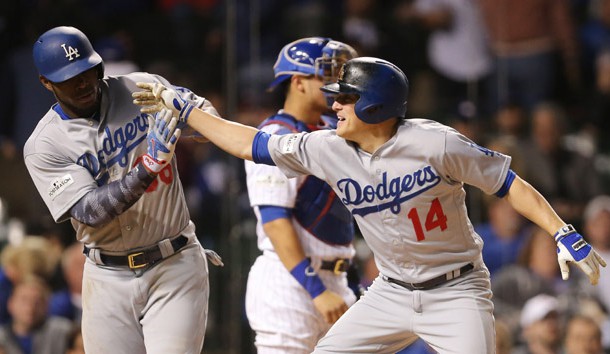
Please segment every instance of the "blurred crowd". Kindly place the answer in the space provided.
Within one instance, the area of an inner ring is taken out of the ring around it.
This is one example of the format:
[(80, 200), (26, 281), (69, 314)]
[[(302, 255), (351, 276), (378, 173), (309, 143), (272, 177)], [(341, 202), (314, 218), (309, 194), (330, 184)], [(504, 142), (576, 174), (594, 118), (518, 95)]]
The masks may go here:
[[(16, 0), (0, 2), (0, 177), (0, 347), (7, 353), (78, 353), (81, 276), (84, 258), (69, 223), (55, 225), (26, 172), (22, 157), (23, 143), (55, 99), (40, 85), (30, 53), (37, 35), (56, 25), (72, 25), (86, 32), (105, 62), (106, 76), (136, 71), (154, 72), (209, 99), (224, 117), (255, 126), (280, 107), (279, 97), (264, 90), (273, 77), (273, 63), (282, 45), (305, 36), (327, 36), (353, 45), (361, 56), (381, 57), (399, 65), (410, 79), (409, 117), (425, 117), (450, 125), (481, 145), (511, 156), (513, 170), (540, 190), (566, 222), (572, 223), (606, 260), (610, 262), (610, 0), (224, 0)], [(576, 271), (567, 282), (561, 279), (552, 238), (519, 216), (506, 202), (467, 187), (469, 211), (475, 228), (484, 241), (483, 257), (491, 273), (495, 307), (498, 354), (534, 353), (610, 353), (610, 269), (603, 269), (598, 287), (593, 287)], [(201, 243), (229, 257), (229, 269), (212, 274), (210, 314), (205, 350), (244, 353), (253, 351), (241, 304), (247, 270), (256, 256), (253, 216), (245, 192), (243, 164), (210, 145), (183, 141), (178, 147), (180, 174)], [(376, 268), (366, 245), (359, 243), (357, 255), (364, 287), (377, 275)], [(430, 350), (420, 345), (404, 353), (426, 353)], [(225, 289), (233, 289), (234, 296), (223, 296)]]

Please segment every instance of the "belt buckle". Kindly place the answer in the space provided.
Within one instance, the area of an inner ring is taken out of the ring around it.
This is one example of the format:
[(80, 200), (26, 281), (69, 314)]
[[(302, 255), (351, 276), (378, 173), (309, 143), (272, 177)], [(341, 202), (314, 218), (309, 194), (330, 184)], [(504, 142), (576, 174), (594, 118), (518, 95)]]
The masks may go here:
[(136, 253), (130, 254), (126, 257), (128, 257), (128, 264), (130, 269), (137, 269), (142, 268), (148, 265), (147, 261), (141, 264), (136, 264), (135, 258), (144, 254), (144, 252), (138, 252)]
[(336, 262), (333, 270), (334, 274), (336, 274), (338, 275), (342, 273), (342, 268), (345, 263), (345, 260), (343, 259), (338, 259)]
[(427, 288), (426, 286), (422, 285), (420, 284), (422, 283), (407, 283), (411, 288), (413, 290), (426, 290)]

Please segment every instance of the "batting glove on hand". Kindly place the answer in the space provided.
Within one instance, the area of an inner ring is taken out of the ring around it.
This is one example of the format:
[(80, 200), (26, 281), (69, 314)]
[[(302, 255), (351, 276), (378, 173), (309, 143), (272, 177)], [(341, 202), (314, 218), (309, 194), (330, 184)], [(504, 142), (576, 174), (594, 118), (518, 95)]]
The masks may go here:
[(140, 82), (135, 85), (145, 90), (132, 93), (134, 99), (133, 103), (142, 106), (141, 112), (151, 114), (166, 108), (172, 110), (174, 114), (178, 119), (179, 128), (183, 127), (187, 123), (188, 116), (194, 107), (176, 91), (165, 86), (159, 83), (146, 83)]
[(562, 277), (566, 281), (569, 277), (569, 269), (568, 262), (573, 262), (586, 274), (593, 285), (597, 285), (600, 274), (600, 265), (605, 267), (606, 263), (602, 257), (592, 248), (574, 228), (572, 225), (566, 225), (559, 230), (554, 236), (555, 240), (557, 244), (558, 260), (560, 266)]
[(171, 160), (173, 156), (176, 144), (181, 134), (181, 130), (177, 128), (177, 119), (172, 116), (172, 110), (164, 109), (155, 115), (154, 119), (151, 114), (148, 116), (149, 128), (147, 137), (148, 147), (147, 153), (143, 157), (143, 163), (145, 168), (150, 172), (157, 175)]

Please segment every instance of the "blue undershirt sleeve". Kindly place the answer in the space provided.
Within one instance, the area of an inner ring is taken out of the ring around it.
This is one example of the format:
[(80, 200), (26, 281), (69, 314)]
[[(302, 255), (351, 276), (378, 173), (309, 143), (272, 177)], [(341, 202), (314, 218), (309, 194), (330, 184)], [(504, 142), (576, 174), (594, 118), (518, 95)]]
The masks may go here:
[(252, 155), (254, 163), (260, 163), (275, 166), (275, 164), (272, 159), (269, 153), (268, 146), (268, 142), (271, 135), (270, 134), (259, 131), (255, 136), (253, 140), (252, 147)]
[(292, 210), (289, 208), (280, 207), (276, 206), (262, 205), (258, 207), (260, 212), (263, 224), (280, 218), (285, 218), (290, 219), (292, 216)]

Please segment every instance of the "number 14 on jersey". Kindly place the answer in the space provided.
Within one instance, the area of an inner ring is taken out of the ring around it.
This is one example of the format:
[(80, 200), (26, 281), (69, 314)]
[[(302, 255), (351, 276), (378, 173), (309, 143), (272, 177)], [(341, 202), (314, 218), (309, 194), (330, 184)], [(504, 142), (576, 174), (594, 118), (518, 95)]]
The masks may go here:
[(440, 202), (438, 198), (435, 198), (432, 202), (425, 218), (425, 222), (423, 226), (418, 212), (416, 208), (412, 208), (407, 215), (411, 221), (418, 241), (423, 241), (425, 238), (425, 231), (430, 231), (438, 227), (443, 231), (447, 228), (447, 217), (444, 213)]

